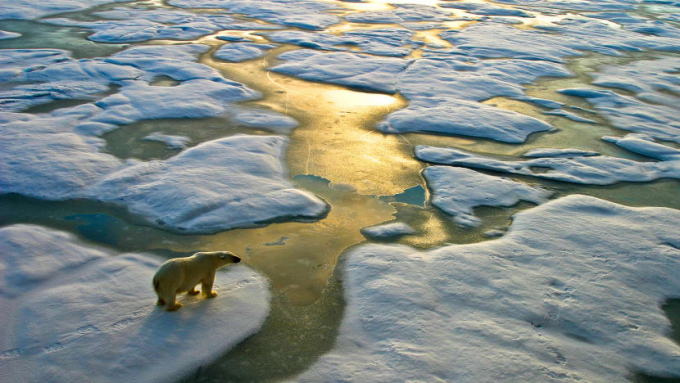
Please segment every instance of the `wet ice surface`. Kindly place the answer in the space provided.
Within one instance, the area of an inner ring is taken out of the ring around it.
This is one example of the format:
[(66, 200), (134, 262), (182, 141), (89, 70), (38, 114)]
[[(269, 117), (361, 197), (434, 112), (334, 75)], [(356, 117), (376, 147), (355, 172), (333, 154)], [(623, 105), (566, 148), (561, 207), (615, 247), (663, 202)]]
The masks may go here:
[[(669, 325), (659, 308), (667, 297), (677, 295), (678, 212), (670, 209), (633, 209), (585, 196), (563, 197), (579, 191), (636, 206), (655, 204), (676, 208), (680, 164), (678, 112), (680, 32), (677, 22), (677, 2), (638, 1), (504, 0), (493, 2), (428, 1), (389, 5), (385, 2), (189, 0), (118, 2), (69, 0), (53, 4), (23, 0), (0, 8), (0, 18), (35, 21), (5, 20), (0, 25), (0, 198), (15, 213), (1, 230), (11, 251), (2, 253), (0, 297), (12, 313), (0, 321), (10, 332), (0, 339), (0, 377), (20, 370), (29, 379), (89, 380), (92, 369), (112, 380), (279, 380), (296, 376), (322, 357), (300, 380), (623, 380), (638, 372), (679, 377), (678, 346), (667, 339)], [(262, 324), (269, 308), (266, 278), (244, 267), (218, 276), (250, 279), (247, 295), (232, 305), (190, 301), (177, 317), (154, 316), (149, 279), (161, 258), (127, 252), (153, 250), (164, 254), (235, 248), (270, 279), (274, 313)], [(46, 210), (27, 220), (66, 229), (116, 249), (100, 249), (50, 229), (17, 224), (30, 216), (14, 203)], [(126, 336), (143, 330), (146, 317), (159, 329), (178, 328), (183, 340)], [(325, 290), (339, 254), (352, 246), (350, 253)], [(337, 341), (336, 330), (342, 316), (341, 286), (348, 304)], [(129, 279), (141, 286), (128, 294), (118, 282)], [(419, 248), (444, 247), (426, 252), (384, 242), (408, 244)], [(217, 354), (254, 333), (230, 354)], [(134, 313), (120, 324), (114, 310)], [(201, 342), (177, 352), (188, 337)], [(54, 328), (35, 326), (37, 319), (56, 323)], [(209, 321), (230, 321), (210, 331)], [(238, 316), (239, 331), (232, 332), (233, 315)], [(353, 246), (365, 240), (384, 244)], [(485, 242), (462, 247), (450, 243)], [(59, 304), (77, 308), (66, 313)]]
[(234, 13), (246, 15), (272, 23), (314, 30), (320, 30), (340, 22), (338, 17), (324, 12), (338, 8), (331, 3), (327, 2), (300, 0), (284, 0), (274, 1), (266, 0), (254, 2), (246, 0), (170, 0), (169, 5), (186, 8), (224, 8)]
[(47, 2), (40, 0), (17, 0), (0, 4), (0, 19), (32, 19), (41, 17), (52, 14), (82, 10), (99, 5), (118, 2), (128, 2), (133, 0), (73, 0), (54, 2)]
[(641, 162), (622, 158), (606, 156), (584, 156), (577, 152), (573, 157), (555, 156), (551, 152), (546, 153), (548, 157), (541, 157), (519, 161), (504, 161), (451, 148), (446, 149), (422, 146), (416, 148), (416, 156), (421, 160), (439, 164), (443, 164), (495, 171), (573, 183), (597, 185), (608, 185), (623, 181), (632, 182), (647, 182), (662, 178), (680, 178), (680, 151), (655, 142), (651, 138), (644, 136), (628, 136), (624, 138), (608, 137), (607, 141), (613, 142), (630, 151), (662, 160), (657, 162)]
[(680, 213), (671, 209), (633, 209), (585, 196), (570, 196), (517, 215), (508, 234), (499, 240), (463, 246), (450, 246), (427, 252), (420, 252), (406, 246), (370, 245), (353, 250), (348, 256), (345, 268), (345, 296), (347, 307), (335, 348), (295, 381), (456, 380), (598, 380), (623, 381), (630, 367), (650, 373), (678, 376), (680, 365), (677, 360), (680, 346), (667, 337), (670, 326), (660, 307), (666, 296), (676, 294), (680, 286), (676, 276), (680, 269), (680, 239), (677, 235)]
[(468, 169), (439, 166), (430, 166), (422, 173), (433, 192), (431, 199), (433, 204), (452, 216), (456, 223), (462, 226), (476, 226), (480, 224), (480, 220), (473, 215), (473, 208), (480, 206), (512, 206), (522, 200), (539, 204), (545, 202), (552, 193), (539, 187), (534, 187), (518, 182), (495, 176), (490, 176)]
[(210, 300), (184, 295), (177, 298), (185, 306), (177, 313), (169, 313), (154, 304), (157, 298), (150, 286), (153, 275), (164, 259), (148, 254), (115, 254), (109, 250), (83, 244), (69, 234), (31, 225), (14, 225), (0, 228), (0, 248), (3, 254), (0, 264), (5, 271), (0, 281), (0, 302), (3, 306), (0, 369), (0, 379), (4, 381), (167, 381), (182, 378), (186, 371), (218, 356), (258, 330), (268, 314), (270, 296), (266, 278), (245, 266), (234, 266), (217, 272), (214, 289), (220, 295)]
[(371, 227), (369, 227), (362, 229), (362, 234), (366, 235), (367, 237), (379, 239), (387, 239), (395, 237), (405, 235), (412, 234), (416, 231), (406, 224), (398, 222), (399, 223), (394, 223)]

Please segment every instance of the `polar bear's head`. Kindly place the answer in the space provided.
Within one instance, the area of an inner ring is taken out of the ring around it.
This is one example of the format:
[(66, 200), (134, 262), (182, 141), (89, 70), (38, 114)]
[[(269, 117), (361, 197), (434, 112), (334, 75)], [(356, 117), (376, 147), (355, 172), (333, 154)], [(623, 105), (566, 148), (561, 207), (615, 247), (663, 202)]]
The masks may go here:
[(227, 265), (235, 263), (240, 263), (241, 259), (230, 251), (216, 251), (212, 252), (202, 252), (195, 254), (202, 258), (208, 258), (212, 261), (216, 269)]

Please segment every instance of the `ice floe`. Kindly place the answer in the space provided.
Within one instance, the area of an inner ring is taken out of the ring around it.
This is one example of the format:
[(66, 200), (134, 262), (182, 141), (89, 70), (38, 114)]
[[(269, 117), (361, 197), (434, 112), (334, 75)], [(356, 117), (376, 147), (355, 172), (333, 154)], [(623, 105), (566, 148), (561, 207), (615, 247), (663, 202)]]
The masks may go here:
[(169, 5), (185, 8), (224, 8), (235, 14), (241, 14), (276, 24), (313, 30), (321, 30), (340, 22), (340, 18), (327, 12), (340, 8), (329, 2), (305, 0), (261, 0), (256, 2), (247, 0), (170, 0)]
[(655, 60), (644, 60), (634, 61), (625, 65), (617, 65), (605, 66), (592, 75), (594, 79), (593, 84), (605, 87), (623, 89), (635, 93), (639, 99), (671, 106), (676, 106), (680, 104), (678, 97), (674, 97), (668, 94), (680, 95), (680, 77), (676, 76), (680, 68), (680, 60), (674, 57), (668, 57)]
[(221, 47), (214, 53), (214, 56), (219, 59), (232, 62), (239, 62), (261, 57), (267, 53), (265, 52), (277, 46), (273, 44), (238, 43), (234, 43), (232, 44), (228, 44)]
[[(417, 158), (427, 162), (496, 171), (512, 174), (524, 175), (539, 178), (573, 183), (595, 185), (608, 185), (620, 182), (647, 182), (662, 178), (673, 178), (680, 179), (680, 151), (652, 141), (629, 138), (625, 138), (620, 141), (620, 146), (647, 156), (665, 159), (657, 162), (640, 162), (623, 158), (602, 156), (555, 157), (553, 153), (548, 153), (549, 157), (542, 157), (519, 161), (504, 161), (485, 156), (473, 154), (459, 149), (449, 148), (438, 148), (427, 146), (418, 146), (415, 151)], [(608, 140), (619, 144), (619, 138), (608, 138)]]
[(179, 10), (161, 9), (151, 9), (118, 8), (114, 10), (94, 13), (95, 15), (108, 20), (88, 21), (76, 20), (61, 18), (45, 19), (41, 21), (51, 24), (69, 26), (75, 26), (92, 29), (94, 33), (88, 36), (88, 39), (96, 42), (121, 43), (139, 42), (157, 39), (184, 40), (192, 40), (218, 31), (229, 30), (274, 29), (278, 27), (239, 20), (225, 14), (198, 14)]
[(297, 189), (288, 178), (282, 162), (288, 139), (278, 136), (252, 136), (239, 135), (199, 144), (167, 160), (138, 163), (121, 169), (108, 175), (82, 192), (89, 198), (121, 205), (133, 212), (149, 219), (152, 224), (160, 225), (172, 230), (197, 233), (202, 232), (208, 233), (239, 227), (258, 226), (275, 220), (288, 219), (318, 219), (327, 213), (328, 205), (310, 193)]
[(397, 77), (410, 63), (409, 61), (391, 58), (381, 58), (344, 52), (336, 52), (326, 53), (305, 49), (283, 53), (277, 58), (287, 61), (270, 69), (273, 71), (310, 80), (350, 86), (362, 89), (374, 90), (389, 93), (395, 93), (397, 85)]
[(21, 34), (13, 32), (6, 31), (0, 30), (0, 40), (15, 38), (20, 37), (21, 35)]
[(487, 3), (457, 2), (441, 2), (439, 5), (446, 8), (452, 8), (464, 10), (468, 13), (477, 15), (490, 16), (503, 16), (526, 17), (533, 17), (532, 15), (519, 9), (495, 6)]
[(422, 44), (411, 39), (413, 34), (409, 29), (393, 28), (387, 29), (359, 29), (346, 32), (342, 35), (338, 35), (330, 33), (318, 33), (298, 31), (284, 31), (267, 33), (267, 38), (277, 42), (298, 45), (302, 47), (315, 49), (345, 51), (350, 49), (346, 46), (359, 47), (365, 53), (386, 56), (401, 57), (410, 54), (413, 48)]
[(358, 23), (393, 24), (400, 24), (408, 22), (426, 22), (447, 21), (453, 18), (450, 12), (442, 9), (426, 5), (410, 4), (394, 4), (395, 9), (387, 11), (376, 11), (358, 12), (349, 14), (343, 17), (348, 21)]
[(0, 4), (0, 19), (33, 19), (43, 17), (52, 14), (67, 12), (73, 12), (108, 3), (123, 2), (133, 1), (131, 0), (80, 0), (56, 1), (46, 2), (43, 0), (15, 0)]
[(424, 252), (405, 246), (372, 244), (355, 248), (347, 255), (343, 278), (347, 305), (335, 347), (307, 371), (294, 379), (301, 382), (337, 381), (624, 381), (634, 371), (663, 376), (680, 377), (680, 346), (669, 339), (670, 324), (660, 307), (666, 298), (677, 296), (680, 286), (680, 239), (677, 228), (680, 224), (680, 211), (664, 208), (631, 208), (590, 197), (576, 195), (563, 198), (517, 214), (508, 233), (500, 239), (469, 245), (453, 245)]
[(155, 132), (143, 138), (144, 140), (149, 141), (155, 141), (164, 143), (168, 148), (173, 149), (182, 149), (187, 147), (190, 142), (190, 138), (186, 137), (187, 136), (168, 135), (157, 132)]
[(673, 51), (680, 51), (680, 39), (673, 37), (664, 37), (652, 36), (623, 29), (617, 29), (599, 20), (582, 18), (567, 18), (550, 26), (542, 26), (537, 30), (524, 30), (496, 22), (483, 22), (472, 25), (460, 31), (454, 30), (442, 32), (441, 37), (455, 45), (456, 49), (450, 49), (449, 53), (467, 55), (482, 58), (514, 58), (563, 62), (565, 57), (583, 55), (582, 51), (591, 51), (608, 55), (620, 55), (624, 52), (652, 50)]
[(552, 193), (539, 187), (534, 187), (505, 178), (487, 175), (473, 170), (446, 166), (429, 166), (423, 173), (429, 188), (433, 191), (431, 203), (452, 216), (458, 225), (470, 227), (477, 226), (482, 222), (474, 216), (473, 209), (480, 206), (496, 206), (501, 207), (514, 205), (521, 201), (526, 201), (538, 204), (545, 202)]
[[(651, 104), (629, 96), (625, 96), (609, 90), (591, 89), (562, 89), (557, 92), (568, 95), (585, 98), (604, 116), (617, 128), (638, 133), (643, 133), (658, 139), (680, 143), (680, 122), (677, 117), (680, 110), (675, 105)], [(672, 100), (672, 96), (665, 96), (666, 102)]]
[(370, 238), (379, 239), (387, 239), (415, 233), (415, 230), (408, 225), (404, 223), (400, 222), (392, 223), (369, 227), (361, 229), (362, 234)]
[(326, 82), (391, 93), (397, 90), (410, 101), (408, 107), (392, 113), (378, 126), (379, 130), (390, 133), (413, 132), (433, 132), (489, 138), (500, 141), (517, 143), (525, 141), (529, 134), (553, 129), (550, 125), (538, 119), (514, 112), (501, 109), (477, 102), (499, 96), (504, 96), (525, 99), (522, 84), (532, 83), (539, 76), (565, 77), (571, 74), (561, 65), (556, 63), (525, 60), (506, 60), (470, 62), (452, 59), (423, 59), (410, 61), (380, 58), (350, 53), (327, 53), (308, 50), (299, 50), (278, 56), (286, 62), (271, 70), (311, 80)]
[(220, 294), (211, 301), (184, 294), (178, 298), (185, 305), (179, 312), (167, 312), (155, 305), (156, 296), (151, 285), (152, 276), (164, 259), (144, 254), (120, 254), (81, 243), (72, 235), (33, 225), (15, 225), (0, 229), (0, 302), (3, 308), (0, 324), (3, 330), (0, 346), (0, 380), (32, 382), (49, 381), (99, 381), (103, 382), (179, 380), (192, 370), (214, 359), (260, 329), (269, 312), (269, 287), (266, 278), (242, 264), (216, 272), (215, 290)]

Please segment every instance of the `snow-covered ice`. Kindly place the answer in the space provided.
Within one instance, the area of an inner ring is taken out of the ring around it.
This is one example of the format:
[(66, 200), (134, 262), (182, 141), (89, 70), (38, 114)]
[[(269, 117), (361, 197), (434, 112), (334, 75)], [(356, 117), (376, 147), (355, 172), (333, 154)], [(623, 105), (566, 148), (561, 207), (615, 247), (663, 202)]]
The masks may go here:
[(395, 28), (383, 29), (357, 29), (348, 31), (341, 35), (326, 33), (295, 31), (283, 31), (267, 33), (267, 37), (273, 41), (281, 43), (294, 44), (305, 48), (345, 51), (350, 49), (346, 46), (359, 47), (365, 53), (384, 56), (401, 57), (408, 55), (416, 47), (422, 44), (411, 39), (413, 33), (407, 29)]
[(156, 296), (151, 285), (152, 276), (164, 259), (144, 254), (120, 254), (81, 243), (72, 235), (33, 225), (15, 225), (0, 228), (0, 301), (4, 310), (0, 319), (3, 335), (0, 340), (0, 380), (8, 382), (83, 381), (113, 382), (130, 381), (148, 382), (178, 380), (194, 369), (214, 359), (260, 329), (269, 312), (269, 287), (266, 278), (244, 265), (229, 267), (216, 273), (215, 289), (219, 295), (211, 300), (185, 295), (178, 298), (185, 306), (178, 312), (167, 312), (155, 305)]
[(477, 102), (499, 96), (525, 98), (522, 85), (529, 83), (542, 76), (568, 77), (571, 73), (559, 64), (548, 62), (520, 60), (477, 61), (473, 62), (451, 59), (423, 59), (410, 61), (380, 58), (344, 52), (340, 53), (326, 53), (309, 50), (299, 50), (283, 54), (278, 58), (287, 61), (271, 70), (310, 80), (319, 81), (390, 93), (398, 91), (411, 101), (406, 108), (391, 113), (377, 128), (382, 131), (391, 133), (414, 132), (432, 132), (488, 138), (504, 142), (519, 143), (525, 141), (529, 134), (553, 129), (546, 122), (518, 113), (497, 108)]
[(258, 58), (266, 54), (266, 51), (275, 47), (277, 45), (271, 44), (239, 43), (234, 43), (232, 44), (228, 44), (221, 47), (214, 53), (214, 56), (219, 59), (232, 62), (238, 62)]
[(552, 193), (540, 187), (533, 187), (523, 183), (500, 177), (487, 175), (473, 170), (446, 166), (430, 166), (424, 170), (423, 175), (427, 182), (428, 187), (432, 190), (432, 204), (451, 215), (458, 225), (470, 227), (477, 226), (482, 222), (474, 216), (473, 209), (480, 206), (511, 206), (516, 204), (520, 201), (526, 201), (538, 204), (545, 202)]
[(185, 8), (224, 8), (235, 14), (241, 14), (266, 21), (271, 23), (313, 30), (321, 30), (340, 22), (340, 18), (327, 12), (328, 11), (340, 8), (329, 2), (306, 0), (260, 0), (256, 1), (244, 0), (170, 0), (169, 5)]
[(131, 211), (149, 219), (152, 223), (173, 230), (196, 233), (209, 233), (235, 228), (261, 225), (274, 220), (287, 219), (317, 219), (326, 214), (328, 207), (326, 203), (308, 192), (296, 188), (288, 178), (282, 162), (288, 139), (278, 136), (254, 136), (238, 135), (200, 144), (164, 161), (154, 161), (132, 164), (108, 175), (82, 192), (89, 198), (122, 205)]
[(670, 101), (679, 99), (671, 96), (665, 96), (663, 104), (645, 102), (633, 97), (621, 95), (610, 90), (588, 89), (562, 89), (557, 92), (567, 95), (585, 98), (604, 116), (617, 128), (634, 132), (646, 134), (658, 139), (680, 143), (680, 122), (677, 117), (680, 109), (675, 105), (664, 105)]
[(415, 230), (408, 225), (402, 222), (397, 222), (370, 227), (362, 228), (361, 233), (370, 238), (379, 239), (385, 239), (392, 238), (415, 233)]
[(151, 141), (155, 141), (165, 143), (168, 148), (173, 149), (181, 149), (185, 148), (190, 142), (190, 138), (186, 137), (187, 136), (168, 135), (157, 132), (155, 132), (143, 138), (144, 140)]
[[(624, 144), (632, 140), (623, 139), (621, 146), (627, 149), (644, 155), (666, 159), (658, 162), (640, 162), (628, 159), (608, 156), (579, 156), (571, 158), (560, 156), (556, 157), (553, 153), (547, 153), (548, 157), (542, 157), (519, 161), (505, 161), (471, 153), (456, 148), (439, 148), (428, 146), (418, 146), (415, 151), (417, 158), (432, 163), (450, 165), (502, 172), (573, 183), (595, 185), (610, 185), (619, 182), (648, 182), (663, 178), (671, 178), (680, 179), (680, 156), (668, 154), (673, 152), (680, 154), (680, 151), (652, 141), (646, 141), (642, 146), (637, 139), (635, 144)], [(618, 140), (613, 138), (608, 138), (609, 142)]]
[(677, 228), (680, 224), (680, 211), (664, 208), (630, 208), (590, 197), (576, 195), (563, 198), (517, 214), (508, 233), (500, 239), (469, 245), (453, 245), (425, 252), (401, 245), (365, 245), (350, 251), (344, 264), (345, 313), (334, 349), (322, 357), (306, 372), (294, 379), (303, 382), (332, 381), (625, 381), (633, 369), (655, 375), (680, 377), (680, 346), (669, 339), (670, 324), (660, 307), (667, 297), (677, 296), (680, 286), (680, 239)]
[(108, 3), (123, 2), (133, 1), (131, 0), (71, 0), (53, 1), (47, 2), (43, 0), (13, 0), (10, 2), (4, 2), (0, 4), (0, 19), (33, 19), (43, 17), (52, 14), (67, 12), (73, 12)]
[(400, 24), (408, 22), (424, 22), (447, 21), (453, 19), (451, 13), (439, 8), (425, 5), (411, 4), (394, 4), (395, 9), (386, 11), (372, 11), (352, 13), (343, 17), (348, 21), (356, 23), (396, 24)]
[(460, 9), (464, 10), (468, 13), (477, 15), (490, 16), (503, 16), (526, 17), (533, 17), (532, 15), (519, 9), (510, 8), (495, 6), (491, 4), (487, 3), (459, 2), (444, 2), (440, 3), (440, 7)]
[(318, 81), (389, 93), (395, 93), (397, 85), (397, 76), (409, 65), (409, 61), (392, 58), (376, 58), (371, 56), (342, 52), (323, 53), (307, 49), (302, 49), (281, 54), (278, 58), (287, 61), (270, 69), (273, 71), (314, 81)]

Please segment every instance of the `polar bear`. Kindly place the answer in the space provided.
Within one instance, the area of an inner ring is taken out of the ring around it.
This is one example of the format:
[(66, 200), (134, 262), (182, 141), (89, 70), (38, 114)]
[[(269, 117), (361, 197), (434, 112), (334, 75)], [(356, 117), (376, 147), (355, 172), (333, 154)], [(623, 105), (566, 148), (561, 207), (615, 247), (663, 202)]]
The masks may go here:
[(195, 295), (199, 293), (194, 287), (200, 282), (203, 295), (207, 298), (215, 297), (217, 293), (212, 289), (217, 269), (232, 263), (238, 263), (242, 260), (229, 251), (216, 251), (212, 252), (198, 252), (189, 257), (176, 258), (168, 260), (161, 265), (153, 277), (153, 286), (158, 296), (157, 306), (166, 305), (167, 311), (175, 311), (183, 306), (176, 302), (176, 294), (186, 292), (191, 295)]

